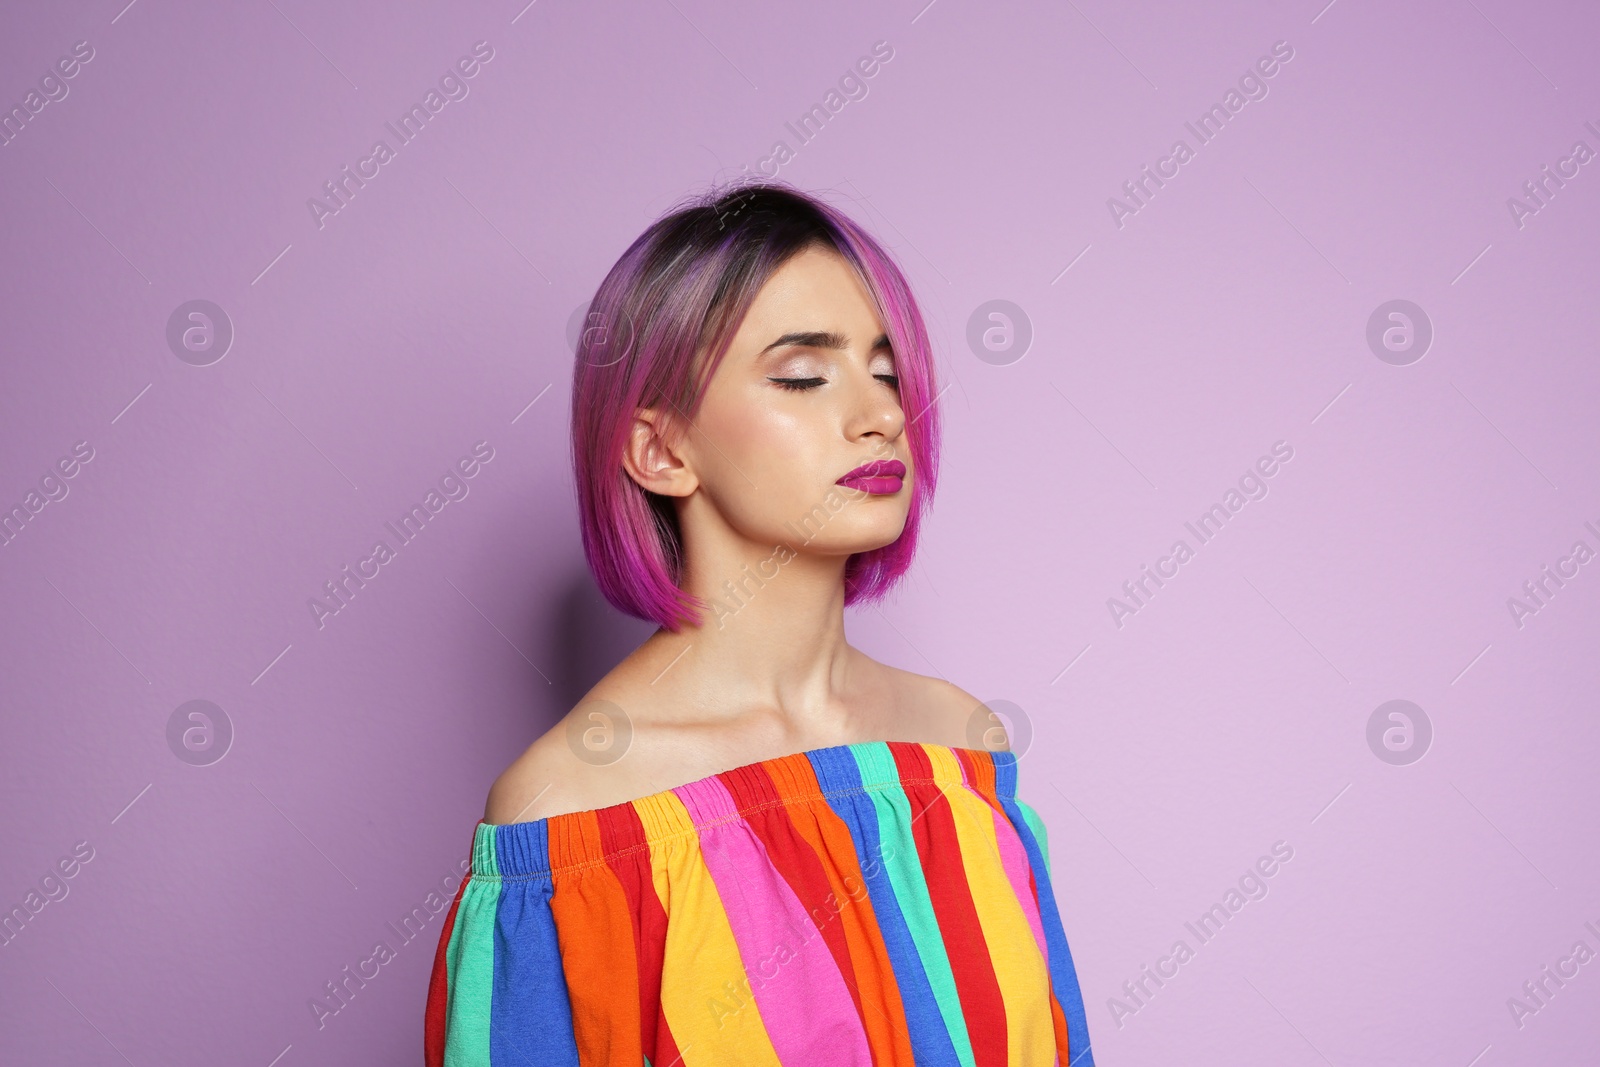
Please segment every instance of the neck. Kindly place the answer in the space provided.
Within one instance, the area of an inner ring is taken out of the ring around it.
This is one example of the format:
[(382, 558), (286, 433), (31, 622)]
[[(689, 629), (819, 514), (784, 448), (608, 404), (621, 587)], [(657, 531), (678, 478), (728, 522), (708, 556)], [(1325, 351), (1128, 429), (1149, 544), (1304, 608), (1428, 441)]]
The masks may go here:
[(682, 697), (697, 719), (733, 717), (756, 708), (776, 715), (798, 735), (823, 730), (835, 719), (851, 686), (852, 649), (847, 645), (843, 619), (844, 596), (843, 577), (847, 556), (807, 554), (803, 547), (757, 545), (739, 541), (688, 555), (681, 586), (708, 604), (698, 625), (688, 625), (676, 634), (661, 628), (650, 639), (659, 673), (651, 683)]

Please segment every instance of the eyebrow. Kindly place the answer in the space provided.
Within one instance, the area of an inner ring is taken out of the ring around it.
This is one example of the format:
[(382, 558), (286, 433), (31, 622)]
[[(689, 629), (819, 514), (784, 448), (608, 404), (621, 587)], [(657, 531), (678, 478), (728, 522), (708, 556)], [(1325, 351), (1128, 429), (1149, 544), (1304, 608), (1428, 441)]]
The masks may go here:
[[(848, 346), (848, 338), (841, 334), (830, 331), (798, 331), (784, 334), (761, 351), (758, 355), (763, 355), (775, 349), (790, 346), (798, 346), (825, 349), (845, 350)], [(871, 350), (875, 350), (892, 347), (886, 333), (882, 333), (872, 342)]]

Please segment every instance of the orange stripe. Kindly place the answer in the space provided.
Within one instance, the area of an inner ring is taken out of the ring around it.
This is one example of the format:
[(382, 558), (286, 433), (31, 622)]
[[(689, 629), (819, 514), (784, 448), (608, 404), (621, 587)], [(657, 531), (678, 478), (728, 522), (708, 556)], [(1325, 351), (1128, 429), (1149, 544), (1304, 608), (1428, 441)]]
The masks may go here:
[(981, 795), (998, 811), (1004, 815), (1004, 811), (998, 800), (996, 770), (992, 757), (974, 750), (964, 749), (951, 749), (961, 764), (964, 774), (970, 786)]
[[(565, 873), (549, 903), (555, 920), (563, 968), (571, 1002), (573, 1030), (581, 1067), (608, 1067), (618, 1063), (642, 1064), (638, 962), (627, 894), (610, 868), (603, 864)], [(553, 817), (549, 825), (551, 855), (570, 854), (582, 848), (587, 855), (600, 855), (601, 831), (594, 810)]]
[(1058, 1057), (1060, 1061), (1060, 1067), (1068, 1067), (1069, 1059), (1069, 1045), (1068, 1028), (1063, 1012), (1053, 988), (1050, 997), (1051, 1011)]

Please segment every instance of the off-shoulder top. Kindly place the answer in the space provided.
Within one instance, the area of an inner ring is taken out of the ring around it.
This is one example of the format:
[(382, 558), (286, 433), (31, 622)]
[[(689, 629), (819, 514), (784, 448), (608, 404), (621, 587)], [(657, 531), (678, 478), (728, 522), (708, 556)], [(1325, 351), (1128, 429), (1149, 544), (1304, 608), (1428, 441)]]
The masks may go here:
[(1051, 884), (1045, 828), (1036, 811), (1017, 797), (1014, 753), (880, 740), (825, 747), (751, 763), (628, 802), (526, 822), (475, 825), (470, 868), (443, 921), (426, 1002), (426, 1067), (813, 1065), (832, 1067), (1093, 1067), (1082, 997)]

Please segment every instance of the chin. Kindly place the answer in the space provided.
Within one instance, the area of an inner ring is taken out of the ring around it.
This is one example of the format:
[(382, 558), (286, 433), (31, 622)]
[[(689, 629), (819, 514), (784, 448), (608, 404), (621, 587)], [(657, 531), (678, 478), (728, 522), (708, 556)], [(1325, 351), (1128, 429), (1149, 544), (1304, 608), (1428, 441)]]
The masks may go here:
[(864, 523), (857, 528), (851, 529), (841, 540), (849, 542), (847, 551), (851, 554), (879, 549), (894, 543), (903, 533), (905, 524), (904, 515), (894, 517), (893, 521)]

